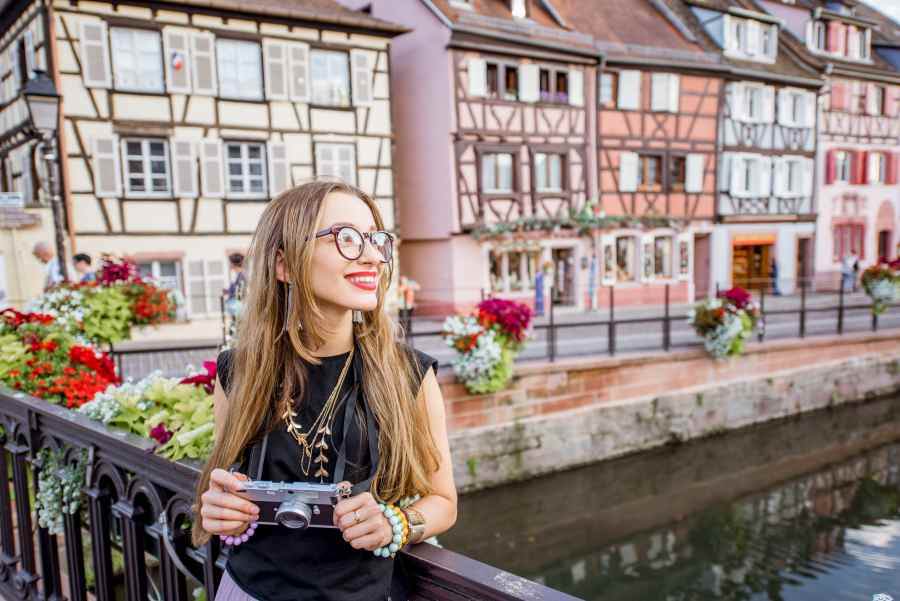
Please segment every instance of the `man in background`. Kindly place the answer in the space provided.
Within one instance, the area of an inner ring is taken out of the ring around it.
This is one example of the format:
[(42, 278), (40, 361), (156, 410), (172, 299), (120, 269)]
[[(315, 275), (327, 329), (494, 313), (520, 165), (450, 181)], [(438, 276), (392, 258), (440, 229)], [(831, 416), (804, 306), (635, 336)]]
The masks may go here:
[(92, 260), (89, 254), (79, 253), (73, 257), (75, 271), (76, 270), (80, 275), (79, 283), (91, 283), (96, 281), (96, 275), (92, 267)]
[(33, 254), (44, 266), (45, 277), (44, 282), (44, 292), (55, 286), (63, 282), (58, 260), (52, 247), (45, 242), (41, 241), (35, 244), (33, 248)]

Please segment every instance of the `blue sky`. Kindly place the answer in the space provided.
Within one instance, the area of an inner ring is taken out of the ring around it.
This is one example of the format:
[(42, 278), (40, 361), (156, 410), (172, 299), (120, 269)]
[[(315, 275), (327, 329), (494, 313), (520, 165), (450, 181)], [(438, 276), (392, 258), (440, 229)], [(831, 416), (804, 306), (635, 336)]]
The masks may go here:
[(900, 23), (900, 0), (863, 0), (869, 5), (892, 17), (896, 22)]

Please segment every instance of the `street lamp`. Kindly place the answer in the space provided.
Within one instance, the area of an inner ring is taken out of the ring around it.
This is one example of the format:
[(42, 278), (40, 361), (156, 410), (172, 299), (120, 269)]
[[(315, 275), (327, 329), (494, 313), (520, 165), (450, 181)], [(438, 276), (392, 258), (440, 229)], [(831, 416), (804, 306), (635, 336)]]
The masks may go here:
[(60, 97), (52, 79), (43, 70), (32, 70), (32, 77), (28, 80), (23, 92), (28, 110), (31, 129), (41, 137), (44, 150), (42, 158), (45, 162), (53, 216), (56, 242), (56, 253), (61, 275), (64, 281), (68, 280), (68, 274), (62, 224), (62, 208), (57, 173), (58, 166), (56, 148), (56, 133), (59, 121), (59, 109)]

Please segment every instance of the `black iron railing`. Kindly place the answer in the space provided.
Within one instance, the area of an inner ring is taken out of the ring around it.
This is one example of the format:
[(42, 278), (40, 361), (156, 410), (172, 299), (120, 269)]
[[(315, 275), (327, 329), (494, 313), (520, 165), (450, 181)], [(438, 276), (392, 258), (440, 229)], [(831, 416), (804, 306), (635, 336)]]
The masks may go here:
[[(86, 601), (143, 600), (187, 601), (195, 598), (192, 591), (200, 589), (212, 601), (228, 555), (215, 539), (200, 549), (191, 547), (188, 527), (192, 519), (191, 502), (199, 466), (192, 462), (173, 462), (152, 453), (151, 442), (126, 433), (113, 431), (74, 412), (7, 389), (0, 389), (0, 492), (0, 598)], [(412, 599), (441, 601), (539, 599), (566, 601), (574, 598), (455, 553), (423, 543), (402, 554), (411, 578)], [(85, 508), (64, 517), (64, 534), (56, 535), (37, 525), (32, 517), (43, 448), (59, 451), (69, 463), (86, 456)]]

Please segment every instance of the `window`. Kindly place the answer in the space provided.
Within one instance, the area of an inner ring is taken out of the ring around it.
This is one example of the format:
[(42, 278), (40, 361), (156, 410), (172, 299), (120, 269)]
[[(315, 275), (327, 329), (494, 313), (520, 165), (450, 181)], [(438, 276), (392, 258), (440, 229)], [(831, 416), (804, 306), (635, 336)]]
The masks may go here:
[(171, 191), (168, 152), (167, 144), (164, 140), (154, 139), (123, 139), (126, 189), (127, 195), (144, 196), (171, 196)]
[(670, 160), (670, 177), (669, 182), (670, 190), (675, 191), (682, 191), (685, 189), (686, 173), (686, 166), (687, 160), (685, 156), (672, 156)]
[(847, 26), (847, 57), (856, 59), (860, 58), (861, 50), (860, 44), (861, 40), (860, 32), (854, 26)]
[(225, 144), (225, 149), (227, 169), (227, 184), (228, 198), (266, 198), (267, 194), (265, 156), (265, 148), (263, 143), (231, 142)]
[(512, 16), (516, 18), (523, 19), (527, 17), (527, 11), (526, 4), (525, 0), (512, 0), (511, 5), (511, 10)]
[(486, 92), (488, 98), (499, 99), (514, 101), (518, 99), (518, 86), (519, 88), (518, 70), (517, 66), (493, 62), (486, 62)]
[(350, 98), (349, 54), (343, 52), (317, 50), (310, 50), (311, 76), (311, 104), (334, 106), (350, 106)]
[(852, 252), (855, 252), (862, 260), (865, 246), (864, 242), (865, 228), (864, 224), (858, 223), (848, 223), (834, 226), (833, 231), (833, 261), (838, 262)]
[(797, 124), (803, 123), (804, 119), (804, 96), (800, 93), (794, 92), (789, 94), (788, 107), (791, 122)]
[(725, 47), (727, 55), (738, 58), (762, 61), (774, 60), (777, 53), (777, 45), (778, 25), (762, 22), (756, 20), (739, 18), (732, 15), (725, 14), (726, 32)]
[(744, 20), (735, 20), (734, 29), (734, 46), (739, 52), (743, 52), (743, 50), (746, 46), (747, 42), (747, 22)]
[(845, 183), (849, 183), (851, 179), (851, 158), (850, 153), (843, 151), (838, 151), (834, 153), (835, 160), (835, 182)]
[(762, 54), (768, 57), (775, 57), (777, 50), (777, 27), (766, 25), (761, 26), (761, 48)]
[(861, 35), (860, 50), (859, 58), (862, 60), (870, 60), (871, 32), (871, 30), (867, 28), (867, 29), (861, 31)]
[(803, 166), (801, 161), (797, 159), (785, 159), (784, 164), (784, 192), (789, 195), (798, 195), (802, 193), (802, 188)]
[(814, 21), (813, 26), (812, 40), (814, 47), (814, 49), (822, 52), (827, 51), (827, 29), (825, 23), (821, 21)]
[(229, 39), (217, 39), (216, 45), (217, 55), (217, 68), (219, 80), (219, 90), (222, 97), (241, 99), (259, 100), (263, 98), (260, 44), (254, 42)]
[(164, 92), (160, 35), (157, 31), (121, 28), (112, 28), (111, 33), (112, 57), (115, 88), (120, 90), (150, 92)]
[(546, 68), (539, 69), (539, 97), (541, 102), (568, 104), (569, 101), (568, 86), (568, 81), (569, 75), (568, 70), (557, 70)]
[(482, 192), (491, 193), (504, 193), (513, 191), (513, 155), (508, 153), (488, 153), (481, 156), (481, 174)]
[(872, 85), (868, 88), (872, 95), (872, 99), (867, 99), (868, 109), (869, 114), (878, 116), (885, 115), (885, 90), (884, 86)]
[(560, 154), (535, 153), (534, 157), (535, 163), (535, 189), (539, 192), (560, 192), (563, 188), (563, 174), (564, 157)]
[(598, 98), (600, 106), (609, 108), (615, 106), (617, 94), (618, 78), (617, 74), (613, 73), (601, 73), (599, 81), (599, 89)]
[(637, 184), (639, 190), (659, 190), (661, 187), (661, 166), (662, 160), (660, 156), (646, 155), (638, 155), (638, 161)]
[(636, 239), (633, 237), (618, 237), (616, 241), (616, 281), (632, 281), (636, 280)]
[(868, 172), (867, 177), (867, 182), (870, 184), (883, 184), (886, 180), (887, 156), (883, 153), (869, 153), (867, 159)]
[(541, 250), (536, 249), (517, 251), (507, 251), (495, 249), (489, 253), (491, 289), (494, 293), (530, 291), (534, 289), (535, 277), (540, 265)]
[(752, 121), (763, 121), (763, 88), (758, 86), (748, 86), (744, 86), (744, 114), (747, 120)]
[(511, 66), (506, 66), (504, 70), (505, 74), (503, 99), (509, 101), (514, 101), (518, 99), (518, 68)]
[(499, 76), (500, 70), (500, 66), (493, 63), (488, 63), (486, 66), (486, 73), (487, 95), (490, 98), (499, 98), (500, 94), (500, 80)]
[(355, 146), (348, 144), (326, 144), (318, 143), (316, 147), (316, 175), (335, 177), (356, 186), (356, 169)]
[(654, 238), (654, 273), (655, 277), (668, 278), (672, 276), (672, 238), (668, 236)]
[(181, 275), (180, 262), (173, 260), (152, 260), (154, 261), (137, 262), (137, 268), (139, 273), (142, 278), (150, 278), (156, 281), (163, 289), (181, 291)]

